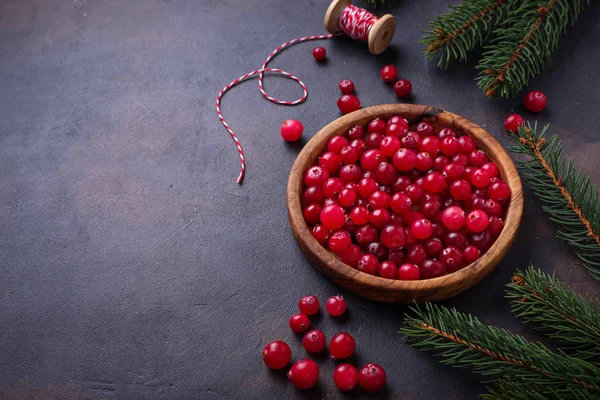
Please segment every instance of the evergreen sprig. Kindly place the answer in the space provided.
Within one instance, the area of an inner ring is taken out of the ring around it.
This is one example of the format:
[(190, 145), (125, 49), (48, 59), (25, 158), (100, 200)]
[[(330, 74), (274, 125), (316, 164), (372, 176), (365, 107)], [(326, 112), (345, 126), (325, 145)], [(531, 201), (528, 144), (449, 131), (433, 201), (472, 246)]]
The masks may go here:
[(600, 281), (600, 203), (596, 186), (591, 183), (590, 177), (586, 175), (580, 170), (575, 168), (573, 159), (566, 161), (562, 156), (562, 146), (557, 136), (546, 138), (547, 125), (538, 133), (537, 122), (533, 125), (521, 126), (518, 133), (512, 135), (516, 145), (510, 149), (514, 152), (530, 156), (527, 160), (518, 162), (522, 174), (529, 183), (537, 197), (543, 202), (543, 210), (549, 214), (552, 221), (559, 226), (557, 236), (572, 246), (576, 254), (588, 271), (596, 280)]
[(575, 357), (592, 361), (600, 361), (600, 308), (598, 303), (590, 298), (585, 298), (578, 295), (570, 288), (556, 279), (554, 275), (548, 275), (530, 267), (525, 272), (517, 271), (513, 277), (512, 282), (507, 285), (507, 298), (512, 299), (511, 304), (513, 313), (526, 322), (534, 324), (534, 328), (544, 334), (563, 351)]
[(483, 44), (497, 24), (506, 13), (509, 0), (466, 0), (461, 4), (449, 7), (453, 10), (440, 15), (428, 25), (430, 30), (425, 30), (420, 42), (427, 45), (424, 53), (429, 61), (438, 57), (437, 67), (446, 68), (453, 60), (466, 61), (468, 52)]
[(540, 73), (545, 65), (551, 61), (551, 52), (557, 48), (559, 40), (566, 31), (567, 25), (575, 23), (583, 7), (589, 0), (520, 0), (519, 6), (510, 11), (507, 16), (502, 22), (502, 26), (494, 32), (494, 38), (485, 48), (485, 52), (477, 68), (482, 71), (477, 80), (479, 87), (483, 89), (487, 96), (513, 97), (524, 87), (532, 77)]

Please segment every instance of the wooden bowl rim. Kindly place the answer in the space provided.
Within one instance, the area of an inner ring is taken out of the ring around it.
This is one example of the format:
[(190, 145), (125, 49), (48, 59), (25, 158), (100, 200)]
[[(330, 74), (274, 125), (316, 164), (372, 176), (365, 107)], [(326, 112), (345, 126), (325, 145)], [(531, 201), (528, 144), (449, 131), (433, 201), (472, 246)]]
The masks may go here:
[[(428, 106), (412, 104), (386, 104), (364, 108), (343, 116), (331, 122), (317, 133), (304, 147), (298, 156), (292, 168), (287, 184), (287, 200), (289, 220), (296, 237), (313, 256), (320, 260), (327, 270), (332, 270), (338, 275), (372, 289), (379, 290), (385, 289), (386, 292), (407, 291), (414, 293), (416, 299), (419, 292), (430, 292), (452, 285), (458, 286), (469, 276), (483, 274), (475, 284), (493, 270), (500, 260), (492, 259), (500, 252), (507, 252), (513, 242), (519, 227), (523, 212), (522, 184), (515, 166), (507, 152), (495, 138), (478, 125), (454, 113)], [(511, 189), (511, 197), (504, 220), (504, 228), (492, 246), (475, 262), (456, 272), (436, 278), (416, 281), (407, 281), (384, 278), (367, 274), (357, 270), (340, 261), (314, 238), (303, 217), (300, 195), (303, 185), (303, 175), (306, 168), (300, 168), (308, 163), (313, 152), (325, 146), (323, 142), (336, 135), (344, 133), (352, 126), (364, 123), (376, 117), (388, 118), (393, 115), (402, 115), (411, 122), (409, 116), (414, 115), (417, 119), (434, 119), (443, 126), (451, 126), (474, 138), (479, 148), (483, 148), (487, 155), (498, 164), (503, 179)]]

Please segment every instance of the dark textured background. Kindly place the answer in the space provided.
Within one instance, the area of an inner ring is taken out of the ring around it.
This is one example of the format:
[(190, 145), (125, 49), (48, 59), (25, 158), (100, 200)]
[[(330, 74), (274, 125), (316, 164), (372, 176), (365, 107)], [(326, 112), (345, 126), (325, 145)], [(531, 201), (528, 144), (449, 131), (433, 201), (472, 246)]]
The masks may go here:
[[(484, 127), (505, 145), (509, 143), (501, 124), (511, 110), (523, 111), (519, 100), (487, 100), (473, 82), (473, 63), (443, 72), (423, 60), (417, 41), (428, 20), (445, 10), (444, 1), (388, 0), (388, 8), (399, 20), (393, 47), (380, 57), (370, 56), (365, 45), (345, 39), (321, 42), (328, 50), (328, 63), (316, 64), (310, 53), (315, 44), (300, 44), (278, 56), (273, 64), (300, 75), (309, 87), (309, 101), (291, 109), (262, 100), (254, 81), (243, 84), (225, 97), (222, 109), (244, 145), (249, 162), (245, 184), (235, 184), (239, 166), (235, 146), (214, 113), (214, 97), (225, 83), (257, 67), (275, 45), (298, 36), (321, 33), (327, 1), (69, 0), (0, 0), (0, 399), (88, 398), (129, 399), (340, 398), (331, 381), (333, 362), (322, 356), (320, 386), (308, 392), (295, 391), (282, 374), (265, 369), (259, 353), (266, 342), (279, 338), (290, 342), (296, 359), (305, 355), (298, 341), (286, 324), (300, 296), (311, 292), (323, 299), (340, 292), (346, 296), (351, 312), (345, 324), (337, 324), (325, 316), (315, 324), (329, 336), (341, 328), (354, 334), (358, 342), (357, 366), (376, 361), (388, 370), (388, 389), (369, 398), (473, 398), (485, 388), (472, 373), (439, 365), (435, 359), (405, 345), (397, 333), (405, 307), (379, 305), (340, 290), (310, 267), (296, 245), (286, 220), (285, 187), (288, 172), (301, 145), (285, 145), (278, 133), (283, 118), (298, 118), (305, 124), (305, 140), (337, 116), (338, 81), (353, 79), (363, 106), (395, 102), (394, 92), (379, 79), (380, 66), (393, 62), (414, 85), (414, 102), (437, 106), (464, 115)], [(532, 80), (530, 87), (545, 90), (550, 106), (537, 117), (560, 135), (568, 155), (600, 182), (597, 99), (599, 67), (600, 5), (589, 5), (579, 24), (568, 32), (545, 75)], [(516, 244), (494, 274), (471, 290), (445, 303), (492, 323), (530, 335), (511, 315), (502, 291), (513, 270), (532, 263), (546, 271), (556, 270), (558, 276), (579, 290), (598, 293), (599, 286), (584, 271), (569, 249), (557, 238), (539, 203), (527, 188), (524, 220)], [(272, 95), (292, 99), (299, 94), (299, 88), (281, 78), (269, 78), (265, 84)], [(349, 398), (368, 397), (358, 389)]]

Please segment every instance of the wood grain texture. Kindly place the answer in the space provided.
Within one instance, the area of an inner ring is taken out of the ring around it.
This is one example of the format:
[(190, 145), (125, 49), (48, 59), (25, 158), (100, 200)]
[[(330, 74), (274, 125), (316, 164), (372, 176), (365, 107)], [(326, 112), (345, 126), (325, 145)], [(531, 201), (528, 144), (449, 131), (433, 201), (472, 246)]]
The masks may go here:
[[(303, 251), (319, 271), (330, 278), (337, 284), (363, 297), (377, 301), (393, 303), (404, 303), (442, 300), (459, 294), (475, 285), (491, 273), (506, 254), (513, 243), (523, 215), (523, 199), (522, 184), (515, 165), (503, 147), (486, 131), (467, 119), (452, 113), (423, 105), (399, 104), (391, 104), (365, 108), (339, 118), (325, 127), (308, 142), (298, 156), (290, 172), (287, 189), (287, 204), (289, 221), (295, 237)], [(381, 278), (363, 273), (343, 263), (315, 240), (303, 217), (301, 199), (303, 188), (303, 175), (309, 166), (314, 165), (331, 137), (344, 133), (355, 124), (364, 125), (376, 117), (388, 118), (394, 115), (401, 115), (411, 123), (424, 119), (432, 123), (435, 128), (450, 127), (472, 137), (491, 160), (497, 163), (503, 180), (509, 184), (512, 194), (507, 210), (504, 229), (492, 247), (475, 262), (456, 272), (439, 278), (416, 281), (404, 281)]]

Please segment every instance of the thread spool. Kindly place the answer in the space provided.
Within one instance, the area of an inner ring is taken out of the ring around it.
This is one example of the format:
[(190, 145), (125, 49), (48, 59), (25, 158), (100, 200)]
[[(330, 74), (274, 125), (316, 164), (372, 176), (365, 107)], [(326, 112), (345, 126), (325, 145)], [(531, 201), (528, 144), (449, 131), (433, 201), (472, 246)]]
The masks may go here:
[[(390, 14), (386, 14), (375, 22), (369, 30), (368, 39), (368, 47), (371, 54), (377, 55), (382, 53), (386, 49), (393, 38), (396, 28), (396, 22), (395, 17)], [(340, 33), (340, 18), (345, 9), (352, 4), (352, 0), (333, 0), (326, 11), (324, 22), (325, 29), (332, 34)]]

